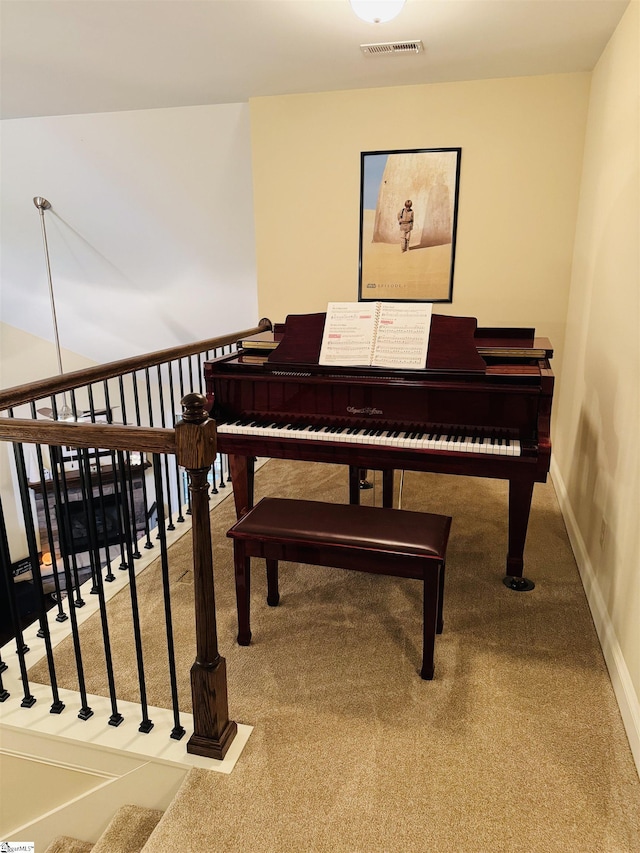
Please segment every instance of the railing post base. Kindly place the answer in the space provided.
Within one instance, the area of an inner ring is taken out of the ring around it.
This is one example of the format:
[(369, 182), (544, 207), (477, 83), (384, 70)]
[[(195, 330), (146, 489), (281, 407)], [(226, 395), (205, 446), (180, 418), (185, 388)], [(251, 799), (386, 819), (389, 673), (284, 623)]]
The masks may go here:
[[(226, 660), (220, 656), (213, 667), (203, 667), (195, 661), (191, 670), (191, 679), (194, 731), (186, 746), (187, 752), (219, 760), (223, 759), (237, 732), (237, 723), (228, 719)], [(209, 712), (215, 708), (213, 715)]]

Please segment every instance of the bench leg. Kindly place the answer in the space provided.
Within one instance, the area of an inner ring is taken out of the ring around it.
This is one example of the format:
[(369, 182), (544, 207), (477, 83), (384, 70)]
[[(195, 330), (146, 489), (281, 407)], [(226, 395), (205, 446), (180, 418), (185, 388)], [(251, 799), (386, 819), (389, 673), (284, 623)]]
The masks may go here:
[(246, 557), (244, 548), (241, 540), (234, 540), (234, 560), (236, 595), (238, 619), (238, 629), (237, 642), (241, 645), (249, 645), (251, 641), (250, 620), (250, 558)]
[(420, 675), (422, 679), (432, 680), (434, 672), (434, 649), (439, 607), (440, 567), (435, 567), (431, 563), (425, 568), (423, 610), (423, 661)]
[(437, 633), (441, 634), (443, 630), (443, 603), (444, 593), (445, 571), (445, 562), (441, 563), (439, 573), (439, 585), (438, 606), (437, 629)]
[(274, 607), (278, 605), (280, 599), (278, 585), (278, 561), (273, 559), (266, 559), (267, 587), (267, 601), (268, 605)]

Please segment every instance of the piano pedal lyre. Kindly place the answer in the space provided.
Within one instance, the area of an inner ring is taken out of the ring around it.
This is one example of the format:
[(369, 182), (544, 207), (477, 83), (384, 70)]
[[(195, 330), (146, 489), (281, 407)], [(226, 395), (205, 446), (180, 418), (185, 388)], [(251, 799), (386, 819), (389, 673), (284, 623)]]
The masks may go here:
[(374, 487), (373, 483), (367, 479), (367, 469), (359, 469), (359, 490), (368, 490)]

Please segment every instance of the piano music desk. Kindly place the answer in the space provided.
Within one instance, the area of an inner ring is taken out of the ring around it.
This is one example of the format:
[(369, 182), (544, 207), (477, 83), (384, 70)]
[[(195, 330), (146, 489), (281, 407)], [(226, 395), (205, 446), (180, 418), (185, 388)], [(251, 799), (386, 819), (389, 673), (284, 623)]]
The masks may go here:
[(238, 622), (238, 644), (249, 645), (251, 641), (250, 618), (250, 557), (260, 557), (266, 560), (269, 606), (279, 604), (278, 560), (349, 569), (370, 573), (423, 580), (423, 658), (420, 676), (424, 679), (433, 679), (435, 635), (443, 630), (442, 612), (446, 551), (451, 521), (447, 516), (368, 506), (334, 504), (303, 500), (264, 498), (226, 533), (234, 540), (234, 558)]

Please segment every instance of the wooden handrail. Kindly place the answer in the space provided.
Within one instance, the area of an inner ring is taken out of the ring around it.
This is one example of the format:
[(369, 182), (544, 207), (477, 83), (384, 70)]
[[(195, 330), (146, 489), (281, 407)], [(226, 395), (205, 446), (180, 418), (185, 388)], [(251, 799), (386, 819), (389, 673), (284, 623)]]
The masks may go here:
[(182, 358), (236, 343), (239, 339), (263, 332), (272, 328), (271, 320), (263, 318), (256, 327), (198, 342), (157, 351), (75, 371), (16, 386), (0, 391), (0, 411), (56, 394), (101, 381)]
[(175, 453), (175, 431), (170, 428), (127, 426), (113, 424), (64, 422), (44, 420), (35, 420), (0, 417), (0, 440), (22, 443), (94, 448), (98, 447), (110, 450), (115, 450), (170, 454)]

